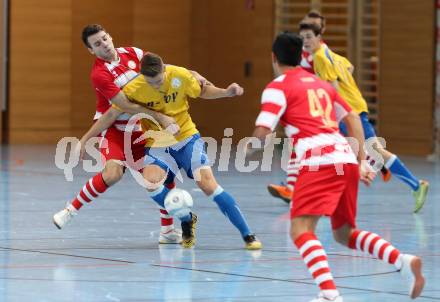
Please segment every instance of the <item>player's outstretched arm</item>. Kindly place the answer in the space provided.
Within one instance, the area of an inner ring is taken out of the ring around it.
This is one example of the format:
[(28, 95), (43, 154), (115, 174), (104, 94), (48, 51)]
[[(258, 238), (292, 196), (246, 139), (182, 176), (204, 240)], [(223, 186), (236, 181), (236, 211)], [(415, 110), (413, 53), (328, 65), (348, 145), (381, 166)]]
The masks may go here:
[(143, 113), (148, 115), (159, 122), (160, 125), (165, 129), (175, 129), (171, 131), (173, 135), (177, 135), (180, 129), (176, 122), (174, 118), (170, 117), (159, 112), (154, 111), (146, 108), (134, 103), (130, 102), (124, 93), (121, 90), (116, 96), (111, 99), (111, 102), (124, 112), (134, 115), (134, 114)]
[(217, 86), (211, 85), (207, 85), (203, 86), (203, 89), (200, 98), (207, 99), (215, 99), (229, 97), (240, 96), (242, 95), (244, 91), (242, 87), (236, 83), (231, 83), (226, 89), (215, 87)]
[(111, 108), (107, 110), (107, 112), (100, 117), (80, 140), (80, 158), (82, 159), (84, 154), (85, 148), (85, 146), (88, 140), (92, 138), (97, 136), (105, 130), (109, 128), (116, 120), (117, 118), (121, 113), (120, 111), (112, 107)]
[(213, 85), (213, 83), (212, 83), (203, 76), (197, 72), (192, 70), (189, 70), (189, 71), (193, 76), (200, 84), (200, 85), (204, 86), (209, 85)]

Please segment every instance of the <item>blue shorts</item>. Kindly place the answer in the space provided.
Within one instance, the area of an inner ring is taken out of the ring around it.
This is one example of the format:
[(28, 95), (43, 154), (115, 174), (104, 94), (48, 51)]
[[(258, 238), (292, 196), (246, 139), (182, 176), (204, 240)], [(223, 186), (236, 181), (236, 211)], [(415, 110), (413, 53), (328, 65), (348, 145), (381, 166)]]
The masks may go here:
[(159, 148), (146, 148), (145, 151), (146, 155), (145, 160), (145, 165), (153, 164), (158, 166), (168, 173), (166, 183), (173, 182), (175, 177), (179, 172), (182, 167), (184, 169), (188, 177), (194, 179), (194, 171), (204, 166), (209, 166), (210, 164), (206, 151), (205, 143), (198, 133), (190, 137), (169, 147)]
[[(359, 115), (362, 125), (364, 131), (364, 135), (366, 140), (372, 137), (376, 137), (376, 134), (373, 126), (370, 122), (368, 118), (368, 114), (365, 112), (363, 112), (359, 114)], [(341, 132), (344, 136), (348, 136), (346, 125), (342, 122), (339, 123), (339, 128)]]

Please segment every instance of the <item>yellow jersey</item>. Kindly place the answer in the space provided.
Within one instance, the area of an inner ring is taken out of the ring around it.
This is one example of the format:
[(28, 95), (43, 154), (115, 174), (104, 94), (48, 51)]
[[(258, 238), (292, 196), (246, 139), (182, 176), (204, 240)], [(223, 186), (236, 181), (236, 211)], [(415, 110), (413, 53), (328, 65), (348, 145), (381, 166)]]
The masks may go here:
[(138, 104), (151, 110), (159, 112), (174, 118), (181, 129), (178, 136), (174, 137), (170, 132), (163, 130), (157, 122), (147, 119), (141, 119), (142, 129), (147, 133), (146, 147), (165, 147), (170, 146), (187, 138), (199, 132), (198, 131), (188, 112), (189, 107), (188, 98), (196, 98), (200, 96), (201, 92), (201, 87), (199, 83), (187, 69), (178, 66), (166, 65), (164, 73), (164, 81), (159, 90), (152, 87), (141, 74), (124, 86), (123, 91), (131, 102)]
[(337, 81), (338, 85), (337, 91), (341, 96), (357, 114), (364, 112), (368, 112), (368, 106), (359, 89), (349, 69), (353, 68), (351, 63), (344, 57), (332, 52), (329, 48), (321, 47), (313, 55), (313, 65), (315, 73), (322, 79), (329, 82)]

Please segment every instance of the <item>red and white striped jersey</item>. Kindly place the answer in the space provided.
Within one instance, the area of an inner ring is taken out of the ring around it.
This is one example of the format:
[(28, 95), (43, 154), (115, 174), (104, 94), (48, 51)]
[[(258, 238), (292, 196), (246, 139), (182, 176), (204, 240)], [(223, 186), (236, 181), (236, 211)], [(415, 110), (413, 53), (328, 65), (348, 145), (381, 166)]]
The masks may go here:
[[(96, 110), (94, 120), (98, 119), (101, 115), (107, 111), (112, 105), (110, 100), (119, 93), (126, 84), (138, 75), (140, 68), (140, 61), (145, 53), (141, 49), (133, 47), (122, 47), (116, 49), (118, 56), (118, 61), (108, 62), (97, 57), (91, 72), (91, 76), (92, 84), (95, 89), (97, 97)], [(128, 114), (121, 114), (118, 118), (114, 125), (119, 130), (124, 131), (126, 124), (130, 117)]]
[[(311, 73), (316, 73), (314, 72), (313, 61), (313, 54), (309, 52), (308, 52), (303, 48), (302, 52), (302, 56), (300, 64), (304, 69)], [(325, 43), (321, 42), (321, 46), (324, 47), (328, 47)]]
[(260, 113), (256, 121), (256, 125), (268, 128), (273, 131), (279, 121), (284, 126), (287, 136), (292, 139), (297, 158), (301, 165), (314, 166), (339, 163), (357, 163), (356, 158), (347, 141), (339, 132), (338, 122), (352, 110), (331, 85), (306, 71), (301, 66), (288, 71), (268, 84), (262, 94)]

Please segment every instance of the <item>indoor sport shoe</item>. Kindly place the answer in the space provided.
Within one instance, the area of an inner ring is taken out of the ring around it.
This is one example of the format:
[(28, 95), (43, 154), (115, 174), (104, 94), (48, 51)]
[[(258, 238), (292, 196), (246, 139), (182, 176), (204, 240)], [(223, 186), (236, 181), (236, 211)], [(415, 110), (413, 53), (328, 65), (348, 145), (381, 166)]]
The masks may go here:
[(415, 204), (414, 213), (418, 213), (422, 208), (423, 207), (426, 200), (427, 195), (429, 186), (429, 182), (425, 180), (420, 180), (419, 184), (420, 182), (419, 188), (417, 191), (413, 191), (413, 196), (415, 199)]
[(66, 208), (60, 211), (53, 215), (53, 222), (58, 229), (62, 229), (65, 225), (69, 223), (73, 217), (73, 216), (77, 215), (78, 211), (71, 206), (69, 202), (66, 206)]
[(421, 293), (424, 287), (425, 282), (425, 278), (422, 274), (422, 261), (419, 257), (407, 254), (403, 254), (401, 258), (402, 263), (402, 267), (400, 271), (401, 275), (407, 280), (409, 289), (409, 294), (412, 299), (417, 298)]
[(292, 196), (292, 190), (288, 189), (288, 187), (284, 185), (281, 185), (269, 184), (267, 188), (270, 194), (275, 197), (277, 198), (281, 198), (283, 200), (287, 203), (290, 203)]
[(385, 182), (391, 181), (390, 180), (392, 176), (392, 175), (389, 169), (388, 169), (384, 167), (381, 168), (381, 172), (382, 180)]
[(320, 293), (317, 298), (314, 299), (309, 302), (343, 302), (343, 300), (342, 296), (338, 296), (332, 299), (326, 297), (321, 293)]
[(194, 246), (196, 242), (195, 230), (196, 228), (197, 221), (197, 217), (194, 213), (190, 213), (190, 214), (192, 218), (190, 221), (185, 222), (181, 221), (182, 235), (182, 241), (181, 243), (184, 248), (190, 248)]
[(179, 230), (173, 228), (166, 232), (160, 232), (159, 239), (159, 244), (180, 244), (182, 241), (182, 232)]
[(262, 244), (260, 240), (253, 234), (249, 234), (251, 235), (248, 235), (243, 238), (245, 242), (245, 248), (248, 250), (259, 250), (262, 248)]

